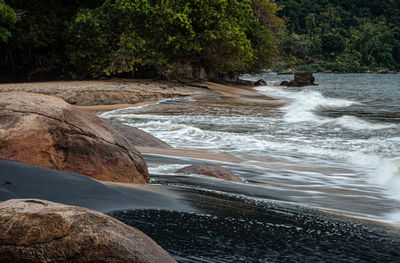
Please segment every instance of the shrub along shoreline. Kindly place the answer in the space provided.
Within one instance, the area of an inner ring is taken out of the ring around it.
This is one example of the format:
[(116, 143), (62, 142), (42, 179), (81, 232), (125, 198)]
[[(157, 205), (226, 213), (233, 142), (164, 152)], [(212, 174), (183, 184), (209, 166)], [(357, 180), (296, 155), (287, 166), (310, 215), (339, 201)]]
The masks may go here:
[(12, 79), (38, 80), (49, 78), (97, 79), (110, 76), (139, 78), (148, 77), (167, 79), (175, 78), (192, 79), (220, 79), (244, 70), (258, 71), (271, 66), (277, 52), (278, 34), (284, 27), (283, 21), (276, 16), (277, 8), (276, 4), (267, 0), (195, 0), (191, 1), (175, 0), (149, 0), (63, 1), (54, 1), (0, 0), (0, 12), (7, 14), (0, 25), (0, 62), (1, 81)]
[(0, 82), (5, 82), (71, 79), (102, 79), (111, 77), (195, 80), (237, 80), (238, 73), (245, 72), (254, 73), (268, 68), (276, 70), (359, 72), (400, 71), (400, 2), (396, 0), (379, 1), (335, 0), (197, 0), (190, 1), (178, 0), (119, 0), (57, 1), (0, 0)]

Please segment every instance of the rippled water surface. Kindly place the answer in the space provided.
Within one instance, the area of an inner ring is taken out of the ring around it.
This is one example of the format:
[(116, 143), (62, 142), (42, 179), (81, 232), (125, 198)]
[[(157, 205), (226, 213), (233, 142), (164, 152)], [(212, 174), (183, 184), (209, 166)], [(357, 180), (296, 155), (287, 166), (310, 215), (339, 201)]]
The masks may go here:
[[(269, 85), (255, 88), (261, 96), (253, 99), (225, 98), (218, 95), (207, 98), (189, 98), (168, 100), (141, 108), (120, 110), (106, 113), (101, 116), (146, 130), (177, 148), (200, 148), (215, 153), (232, 155), (239, 160), (232, 163), (220, 163), (248, 182), (243, 185), (195, 175), (179, 175), (174, 172), (189, 163), (204, 162), (199, 160), (179, 159), (165, 159), (152, 155), (145, 155), (153, 177), (152, 183), (159, 184), (186, 192), (196, 188), (196, 196), (188, 194), (188, 201), (194, 203), (209, 200), (214, 200), (219, 210), (205, 209), (204, 214), (187, 214), (171, 211), (139, 211), (122, 213), (117, 216), (152, 233), (155, 240), (160, 232), (159, 240), (182, 262), (203, 262), (199, 259), (191, 261), (189, 255), (198, 256), (208, 250), (217, 255), (220, 248), (225, 257), (217, 257), (207, 254), (205, 262), (238, 262), (295, 261), (329, 261), (341, 254), (340, 261), (372, 261), (372, 255), (385, 258), (384, 262), (400, 260), (392, 249), (398, 240), (382, 230), (337, 219), (343, 215), (371, 220), (377, 223), (388, 223), (398, 227), (400, 219), (400, 75), (350, 74), (316, 74), (316, 82), (319, 86), (299, 88), (285, 88), (278, 85), (281, 80), (287, 80), (292, 77), (265, 73), (257, 76), (247, 75), (242, 78), (266, 80)], [(164, 225), (170, 227), (175, 235), (180, 227), (184, 233), (178, 243), (193, 241), (193, 246), (198, 245), (199, 251), (193, 248), (187, 253), (180, 254), (178, 249), (187, 250), (169, 239)], [(321, 221), (318, 211), (324, 211), (334, 215)], [(246, 201), (224, 202), (233, 196)], [(285, 103), (275, 104), (263, 95)], [(338, 232), (331, 233), (332, 225), (338, 226)], [(371, 254), (363, 254), (361, 250), (369, 250)], [(279, 208), (270, 208), (277, 202)], [(288, 240), (281, 244), (276, 240)], [(237, 213), (228, 214), (237, 208)], [(357, 247), (357, 238), (361, 245)]]

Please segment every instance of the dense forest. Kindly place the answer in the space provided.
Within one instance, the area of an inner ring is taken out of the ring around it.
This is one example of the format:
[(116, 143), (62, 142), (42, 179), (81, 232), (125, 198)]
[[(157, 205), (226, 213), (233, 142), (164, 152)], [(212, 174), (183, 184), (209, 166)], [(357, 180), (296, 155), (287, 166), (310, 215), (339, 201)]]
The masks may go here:
[(285, 17), (287, 32), (282, 40), (279, 62), (277, 66), (302, 70), (329, 70), (347, 72), (359, 72), (385, 70), (400, 70), (400, 0), (278, 0), (277, 2), (280, 7), (279, 16)]
[(114, 75), (120, 76), (173, 78), (177, 76), (187, 78), (196, 78), (205, 75), (211, 78), (217, 78), (232, 73), (246, 70), (257, 71), (271, 66), (276, 55), (278, 42), (277, 32), (284, 28), (282, 20), (276, 16), (277, 6), (267, 0), (195, 0), (191, 1), (177, 0), (114, 0), (68, 1), (56, 0), (52, 1), (40, 0), (33, 1), (23, 0), (0, 0), (0, 11), (1, 15), (0, 28), (1, 39), (0, 58), (2, 78), (34, 80), (53, 77), (96, 78)]
[(256, 72), (267, 68), (309, 70), (331, 70), (353, 72), (400, 69), (400, 2), (396, 0), (279, 0), (275, 2), (271, 0), (119, 0), (55, 1), (0, 0), (0, 81), (51, 79), (64, 78), (100, 78), (110, 76), (175, 78), (200, 78), (205, 75), (209, 78), (217, 78), (239, 72), (248, 71)]

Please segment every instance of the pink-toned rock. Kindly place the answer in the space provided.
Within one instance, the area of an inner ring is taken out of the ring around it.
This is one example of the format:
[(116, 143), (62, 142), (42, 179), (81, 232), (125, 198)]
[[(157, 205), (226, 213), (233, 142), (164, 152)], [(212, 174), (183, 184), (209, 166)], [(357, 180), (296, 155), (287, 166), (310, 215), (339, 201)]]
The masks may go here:
[(86, 262), (124, 262), (147, 263), (155, 262), (164, 263), (176, 262), (160, 247), (150, 238), (138, 230), (110, 217), (95, 211), (84, 208), (64, 205), (47, 201), (34, 199), (15, 199), (0, 203), (0, 262)]
[(135, 183), (145, 183), (149, 181), (147, 166), (141, 155), (127, 139), (121, 135), (100, 118), (88, 112), (78, 109), (58, 98), (39, 94), (14, 92), (10, 93), (0, 93), (0, 158), (12, 160), (53, 169), (73, 172), (90, 176), (98, 180)]
[(197, 174), (199, 174), (217, 178), (236, 182), (244, 182), (239, 177), (232, 174), (228, 169), (221, 167), (213, 165), (208, 165), (200, 164), (198, 165), (193, 165), (177, 170), (176, 173)]

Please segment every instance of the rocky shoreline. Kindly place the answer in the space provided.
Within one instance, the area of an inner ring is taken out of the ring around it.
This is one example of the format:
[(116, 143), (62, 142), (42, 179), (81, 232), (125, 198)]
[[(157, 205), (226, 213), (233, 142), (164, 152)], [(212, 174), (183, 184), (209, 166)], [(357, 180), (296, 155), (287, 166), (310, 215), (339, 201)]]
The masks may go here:
[[(162, 175), (148, 175), (145, 171), (142, 154), (150, 165), (153, 161), (171, 164), (183, 164), (189, 166), (181, 169), (183, 180), (205, 183), (212, 189), (222, 185), (233, 190), (237, 187), (254, 193), (254, 188), (240, 177), (241, 173), (228, 165), (230, 171), (209, 165), (221, 162), (234, 163), (244, 162), (240, 158), (226, 154), (211, 153), (206, 150), (187, 148), (176, 149), (155, 137), (134, 127), (123, 125), (110, 118), (106, 122), (89, 111), (100, 112), (147, 104), (147, 97), (139, 95), (145, 93), (143, 81), (129, 81), (130, 92), (137, 93), (134, 97), (136, 104), (124, 104), (114, 98), (100, 101), (91, 96), (87, 96), (88, 102), (81, 102), (84, 106), (69, 105), (60, 98), (72, 94), (90, 94), (87, 89), (109, 89), (110, 81), (90, 82), (57, 82), (53, 88), (50, 83), (2, 84), (0, 88), (0, 156), (0, 203), (0, 217), (0, 226), (5, 230), (0, 232), (0, 261), (14, 262), (29, 261), (32, 256), (42, 262), (53, 262), (56, 256), (62, 261), (90, 262), (75, 256), (79, 255), (96, 262), (175, 262), (161, 248), (147, 237), (118, 222), (88, 209), (103, 213), (117, 212), (111, 215), (129, 225), (129, 220), (123, 221), (125, 213), (132, 217), (131, 210), (151, 213), (148, 221), (141, 221), (147, 230), (151, 229), (162, 235), (170, 230), (170, 225), (165, 228), (165, 222), (154, 223), (158, 212), (185, 213), (189, 215), (203, 213), (199, 208), (213, 209), (214, 204), (224, 208), (226, 196), (216, 199), (213, 192), (208, 198), (212, 200), (199, 207), (199, 200), (205, 197), (195, 192), (186, 192), (162, 185), (157, 185), (157, 180), (163, 180)], [(154, 82), (148, 81), (149, 90), (153, 92), (154, 102), (167, 98), (165, 94), (174, 94), (178, 97), (188, 96), (198, 98), (194, 101), (187, 101), (191, 111), (196, 111), (196, 105), (218, 101), (217, 108), (236, 110), (239, 106), (246, 108), (251, 104), (276, 107), (288, 102), (268, 98), (252, 90), (250, 86), (231, 86), (208, 82), (195, 87), (178, 84), (165, 89)], [(62, 229), (55, 236), (46, 229), (54, 229), (52, 222), (61, 222)], [(112, 252), (125, 253), (126, 248), (130, 251), (129, 258), (115, 258)], [(95, 224), (88, 224), (74, 219), (76, 212), (81, 219), (94, 218)], [(104, 166), (113, 167), (105, 177), (97, 177)], [(119, 176), (124, 169), (129, 171), (141, 169), (140, 173), (126, 173), (124, 177)], [(124, 246), (115, 248), (115, 238), (124, 240)], [(125, 80), (113, 80), (113, 92), (118, 93), (117, 83)], [(160, 245), (165, 246), (156, 237), (144, 231)], [(149, 105), (146, 109), (155, 110), (161, 105)], [(150, 176), (156, 184), (146, 185)], [(195, 240), (197, 231), (193, 230), (191, 240)], [(177, 251), (182, 248), (182, 243), (176, 242)], [(164, 103), (173, 108), (183, 105)], [(121, 156), (126, 156), (123, 165), (119, 161)], [(99, 225), (98, 229), (105, 235), (95, 231), (94, 225)], [(120, 156), (115, 156), (115, 149), (120, 150)], [(119, 235), (122, 227), (127, 235)], [(202, 175), (214, 177), (207, 181)], [(32, 238), (34, 232), (41, 240)], [(93, 239), (85, 240), (86, 233)], [(175, 258), (174, 250), (168, 250)], [(234, 237), (242, 240), (241, 234)], [(152, 257), (153, 252), (161, 257)], [(124, 97), (125, 103), (131, 97)], [(139, 223), (135, 222), (132, 226), (137, 227)], [(55, 246), (59, 249), (53, 254)], [(222, 214), (220, 218), (225, 218), (226, 214)], [(223, 103), (218, 99), (224, 97)], [(180, 217), (176, 220), (187, 220)], [(64, 94), (62, 87), (67, 89)], [(169, 232), (165, 237), (171, 237)]]
[(70, 104), (78, 106), (122, 105), (129, 106), (149, 101), (156, 101), (167, 98), (193, 96), (203, 96), (215, 94), (213, 91), (206, 88), (195, 87), (178, 83), (172, 83), (164, 81), (142, 80), (115, 79), (109, 80), (73, 81), (58, 81), (44, 82), (22, 83), (0, 84), (0, 92), (28, 92), (54, 96), (62, 99)]
[[(95, 229), (72, 218), (76, 212), (79, 219), (92, 218), (95, 212), (82, 208), (64, 205), (72, 204), (99, 210), (106, 210), (132, 207), (143, 202), (138, 196), (146, 193), (141, 190), (125, 189), (118, 183), (133, 183), (146, 184), (149, 180), (146, 164), (140, 152), (135, 148), (174, 150), (171, 146), (149, 134), (136, 128), (112, 122), (108, 123), (88, 111), (103, 111), (133, 106), (150, 101), (176, 97), (190, 97), (225, 96), (235, 98), (242, 96), (256, 98), (261, 96), (248, 88), (234, 87), (208, 82), (206, 87), (200, 87), (142, 80), (137, 81), (125, 80), (103, 81), (59, 82), (0, 84), (0, 201), (10, 200), (0, 204), (0, 228), (4, 229), (0, 234), (0, 261), (16, 262), (36, 259), (41, 262), (50, 262), (54, 260), (88, 262), (96, 261), (117, 262), (158, 262), (175, 262), (171, 257), (144, 234), (119, 222), (98, 213), (95, 217), (102, 222), (112, 220), (102, 231), (97, 224)], [(241, 182), (227, 171), (221, 171), (218, 167), (212, 169), (208, 175)], [(152, 207), (151, 202), (162, 204), (157, 195), (147, 194), (151, 200), (147, 207)], [(81, 200), (86, 191), (94, 191), (94, 195), (86, 201)], [(124, 240), (124, 247), (115, 248), (117, 240)], [(173, 198), (164, 208), (181, 201)], [(95, 243), (87, 240), (85, 234), (96, 238)], [(125, 249), (131, 252), (122, 258), (115, 255), (124, 253)], [(123, 234), (118, 232), (121, 227), (129, 229)], [(119, 184), (106, 186), (105, 181), (110, 181)], [(65, 228), (58, 236), (59, 225)], [(109, 240), (108, 235), (116, 236)], [(97, 183), (93, 179), (104, 181)], [(179, 205), (181, 210), (184, 205)], [(75, 175), (69, 172), (81, 174)]]

